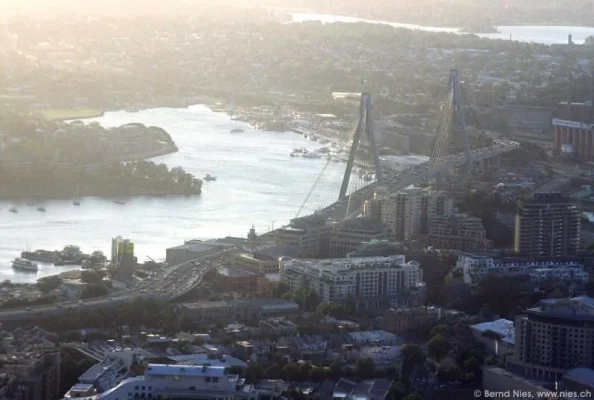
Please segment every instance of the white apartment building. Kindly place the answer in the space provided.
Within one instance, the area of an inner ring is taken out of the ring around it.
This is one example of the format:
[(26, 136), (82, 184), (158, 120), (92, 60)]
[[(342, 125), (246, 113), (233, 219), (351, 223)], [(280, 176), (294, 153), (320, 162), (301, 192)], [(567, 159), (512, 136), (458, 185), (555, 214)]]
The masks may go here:
[[(188, 400), (197, 399), (236, 400), (259, 400), (263, 397), (270, 399), (276, 398), (281, 394), (269, 389), (261, 389), (254, 385), (245, 385), (243, 380), (237, 375), (231, 375), (226, 372), (225, 366), (193, 365), (173, 365), (149, 364), (144, 375), (123, 380), (115, 386), (97, 395), (76, 398), (80, 400), (120, 400), (137, 399)], [(68, 396), (63, 400), (75, 398)]]
[(464, 281), (467, 284), (474, 284), (479, 282), (490, 274), (501, 276), (506, 276), (529, 275), (533, 281), (541, 281), (547, 279), (553, 279), (570, 280), (578, 282), (587, 282), (589, 275), (584, 269), (584, 265), (574, 260), (553, 259), (549, 260), (531, 260), (520, 258), (506, 258), (489, 251), (478, 251), (476, 252), (460, 253), (457, 263), (457, 267), (463, 271)]
[(409, 290), (422, 286), (422, 271), (417, 262), (411, 261), (406, 263), (404, 255), (383, 257), (353, 258), (328, 259), (324, 260), (300, 260), (284, 257), (280, 259), (281, 281), (286, 284), (294, 291), (305, 285), (315, 290), (322, 301), (328, 302), (345, 300), (350, 296), (358, 300), (376, 298), (388, 299), (406, 295)]

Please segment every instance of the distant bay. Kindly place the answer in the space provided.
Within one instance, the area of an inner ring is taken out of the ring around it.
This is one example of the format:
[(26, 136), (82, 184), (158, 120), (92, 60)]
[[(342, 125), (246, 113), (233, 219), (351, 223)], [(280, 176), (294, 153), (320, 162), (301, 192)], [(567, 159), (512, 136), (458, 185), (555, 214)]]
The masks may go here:
[[(588, 36), (594, 36), (594, 27), (562, 26), (516, 25), (518, 26), (496, 26), (498, 33), (485, 33), (476, 35), (483, 38), (509, 40), (511, 34), (511, 39), (515, 41), (544, 44), (548, 45), (555, 44), (564, 44), (568, 42), (568, 35), (572, 35), (573, 42), (581, 45)], [(373, 20), (327, 14), (291, 13), (292, 21), (296, 23), (312, 21), (318, 21), (324, 23), (333, 23), (337, 22), (348, 23), (359, 23), (359, 22), (390, 25), (396, 28), (404, 28), (414, 30), (420, 30), (430, 32), (439, 32), (464, 34), (462, 28), (434, 27), (377, 20)]]

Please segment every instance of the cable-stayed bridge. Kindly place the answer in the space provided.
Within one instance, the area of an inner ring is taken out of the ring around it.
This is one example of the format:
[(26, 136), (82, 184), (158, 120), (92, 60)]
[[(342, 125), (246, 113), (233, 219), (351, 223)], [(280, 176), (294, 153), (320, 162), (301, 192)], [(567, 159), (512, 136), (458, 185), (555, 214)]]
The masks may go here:
[(433, 141), (426, 144), (425, 156), (380, 156), (374, 124), (371, 97), (368, 93), (362, 93), (360, 97), (358, 120), (354, 132), (345, 166), (344, 163), (335, 164), (336, 158), (329, 157), (295, 217), (301, 217), (317, 213), (336, 220), (358, 216), (363, 202), (371, 197), (376, 186), (385, 186), (392, 192), (457, 171), (458, 181), (463, 182), (474, 166), (480, 163), (490, 166), (497, 163), (499, 155), (514, 149), (519, 145), (512, 141), (491, 139), (483, 132), (479, 137), (470, 137), (467, 130), (463, 104), (463, 96), (458, 71), (452, 70), (449, 77), (449, 85), (441, 109), (438, 126)]
[[(363, 202), (371, 197), (376, 186), (384, 186), (394, 191), (457, 171), (459, 181), (463, 181), (475, 164), (487, 162), (516, 148), (518, 144), (512, 141), (488, 139), (484, 133), (480, 140), (473, 141), (467, 132), (462, 103), (462, 94), (458, 72), (454, 70), (450, 72), (449, 86), (441, 109), (439, 123), (433, 142), (427, 143), (426, 156), (381, 156), (377, 147), (371, 99), (370, 94), (364, 93), (360, 96), (359, 115), (346, 161), (346, 166), (334, 157), (329, 157), (300, 208), (296, 217), (300, 217), (315, 214), (337, 221), (355, 217), (360, 213)], [(133, 287), (109, 296), (100, 297), (80, 302), (69, 302), (4, 310), (0, 310), (0, 321), (18, 321), (63, 314), (74, 311), (87, 312), (100, 308), (123, 304), (138, 298), (153, 298), (170, 301), (184, 296), (200, 285), (203, 277), (208, 271), (221, 265), (224, 257), (234, 252), (234, 248), (226, 248), (212, 253), (205, 253), (191, 260), (172, 266), (162, 274), (138, 287)], [(274, 232), (262, 235), (270, 238)]]

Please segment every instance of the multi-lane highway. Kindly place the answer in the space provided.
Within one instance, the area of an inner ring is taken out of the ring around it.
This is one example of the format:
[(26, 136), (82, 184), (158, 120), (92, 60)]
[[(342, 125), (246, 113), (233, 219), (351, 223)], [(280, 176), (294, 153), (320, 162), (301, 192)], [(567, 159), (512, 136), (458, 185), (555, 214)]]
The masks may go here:
[[(68, 311), (79, 311), (91, 310), (98, 307), (104, 307), (117, 305), (131, 301), (136, 298), (155, 298), (168, 301), (181, 297), (199, 285), (206, 272), (221, 265), (226, 255), (238, 250), (235, 246), (206, 252), (196, 258), (173, 266), (169, 266), (162, 272), (126, 290), (106, 296), (80, 301), (63, 302), (54, 304), (13, 309), (0, 310), (0, 320), (23, 320), (59, 314)], [(466, 157), (463, 153), (442, 158), (439, 163), (428, 162), (404, 167), (400, 166), (396, 168), (387, 165), (390, 170), (385, 179), (385, 185), (392, 191), (400, 190), (412, 184), (423, 181), (447, 171), (460, 167), (466, 163)], [(359, 213), (363, 202), (371, 197), (377, 184), (373, 183), (350, 195), (348, 199), (341, 200), (319, 211), (323, 215), (330, 219), (339, 221)], [(517, 142), (498, 140), (490, 147), (472, 151), (472, 161), (478, 161), (494, 157), (517, 148)], [(273, 236), (272, 232), (262, 236)]]
[(164, 271), (126, 290), (109, 295), (86, 300), (63, 302), (45, 305), (13, 309), (0, 310), (0, 320), (22, 320), (54, 315), (66, 312), (92, 310), (100, 307), (113, 306), (128, 302), (138, 298), (155, 298), (163, 300), (170, 300), (182, 296), (198, 285), (207, 271), (220, 265), (226, 255), (238, 249), (232, 248), (226, 248), (204, 253), (199, 257), (179, 264), (167, 267)]

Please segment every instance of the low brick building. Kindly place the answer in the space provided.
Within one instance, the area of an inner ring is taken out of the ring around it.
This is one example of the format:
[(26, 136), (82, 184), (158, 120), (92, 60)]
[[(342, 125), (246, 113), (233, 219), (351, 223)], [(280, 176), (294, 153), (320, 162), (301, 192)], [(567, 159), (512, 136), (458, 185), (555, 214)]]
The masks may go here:
[(225, 290), (231, 291), (240, 289), (247, 290), (252, 290), (256, 288), (258, 279), (258, 275), (252, 272), (240, 269), (230, 268), (218, 268), (216, 278), (218, 283), (223, 286)]

